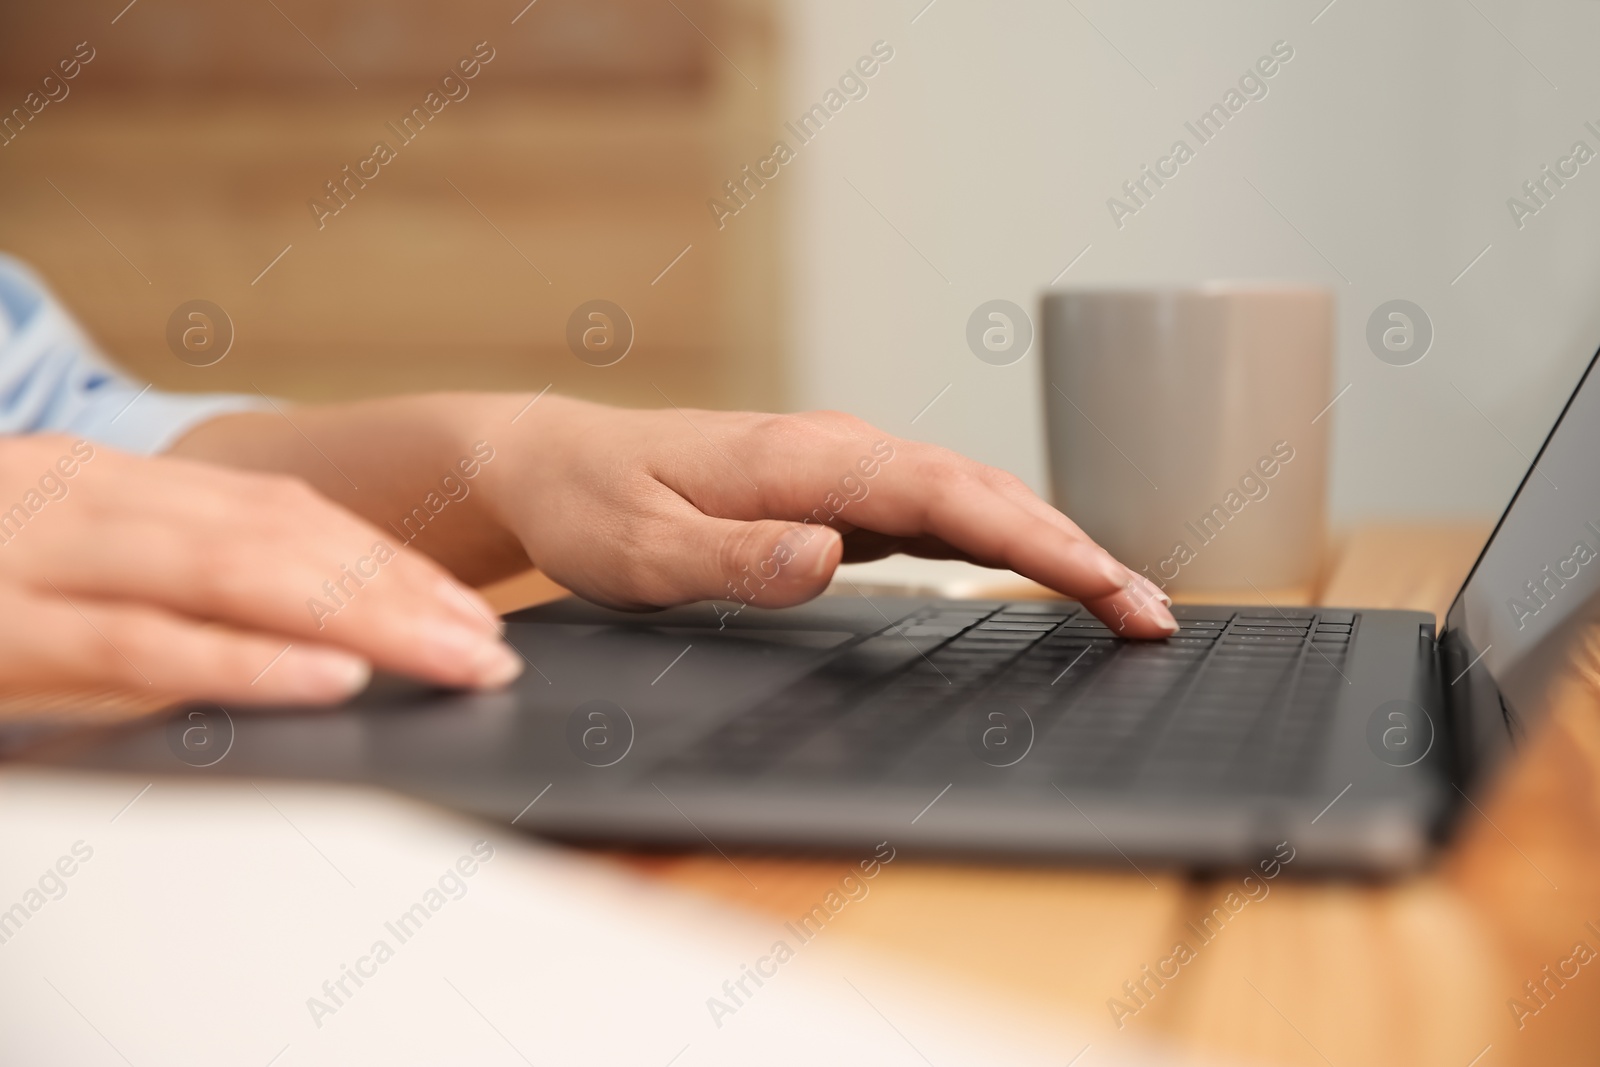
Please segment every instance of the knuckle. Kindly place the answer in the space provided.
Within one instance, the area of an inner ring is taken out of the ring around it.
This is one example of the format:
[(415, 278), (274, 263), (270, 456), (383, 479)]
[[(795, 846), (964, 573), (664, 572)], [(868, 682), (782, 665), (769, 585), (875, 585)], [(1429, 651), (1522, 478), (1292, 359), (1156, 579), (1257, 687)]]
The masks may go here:
[(983, 465), (978, 465), (977, 469), (980, 478), (993, 489), (1009, 494), (1027, 493), (1031, 494), (1031, 490), (1021, 478), (1008, 471)]
[(922, 446), (915, 449), (909, 459), (918, 480), (925, 486), (942, 488), (957, 482), (966, 490), (982, 484), (974, 470), (974, 464), (952, 451), (936, 446)]
[(848, 413), (830, 409), (826, 409), (805, 413), (802, 417), (831, 436), (853, 438), (865, 434), (870, 428), (866, 422), (858, 417)]
[(960, 453), (942, 446), (926, 443), (918, 443), (917, 452), (923, 462), (945, 469), (957, 470), (970, 475), (979, 464)]
[(929, 513), (944, 512), (975, 499), (975, 493), (986, 487), (981, 477), (970, 469), (959, 465), (937, 463), (932, 465), (923, 481)]
[(800, 456), (833, 457), (845, 463), (853, 463), (857, 454), (864, 454), (873, 442), (887, 436), (865, 421), (851, 414), (833, 410), (819, 410), (792, 414), (765, 416), (754, 425), (752, 444), (755, 452), (772, 460), (791, 461)]
[(786, 450), (801, 446), (815, 435), (815, 425), (803, 414), (773, 414), (756, 416), (748, 427), (748, 435), (753, 443), (764, 444), (775, 444)]

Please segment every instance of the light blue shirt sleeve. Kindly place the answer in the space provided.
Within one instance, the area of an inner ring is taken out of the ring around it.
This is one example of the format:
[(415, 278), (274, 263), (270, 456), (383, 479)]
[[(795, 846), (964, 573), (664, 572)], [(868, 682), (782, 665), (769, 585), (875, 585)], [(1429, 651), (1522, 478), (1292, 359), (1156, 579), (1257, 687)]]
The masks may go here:
[(162, 451), (193, 426), (221, 414), (268, 407), (264, 398), (232, 394), (179, 394), (158, 392), (116, 369), (36, 275), (17, 260), (0, 253), (0, 434), (65, 432), (132, 453), (150, 454)]

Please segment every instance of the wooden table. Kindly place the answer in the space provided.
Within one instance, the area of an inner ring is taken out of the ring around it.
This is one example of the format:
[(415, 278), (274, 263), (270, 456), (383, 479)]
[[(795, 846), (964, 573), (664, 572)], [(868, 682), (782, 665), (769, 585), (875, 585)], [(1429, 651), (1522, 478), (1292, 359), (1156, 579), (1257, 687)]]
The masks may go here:
[[(1396, 884), (1280, 879), (1267, 898), (1247, 909), (1118, 1029), (1107, 1003), (1113, 996), (1129, 1003), (1123, 985), (1169, 954), (1185, 923), (1210, 912), (1234, 884), (1127, 870), (1036, 869), (897, 863), (885, 869), (866, 900), (842, 911), (827, 930), (916, 965), (955, 973), (1034, 1009), (1043, 1021), (1071, 1016), (1097, 1028), (1092, 1042), (1105, 1053), (1130, 1034), (1159, 1038), (1224, 1062), (1249, 1061), (1313, 1065), (1554, 1065), (1600, 1063), (1600, 955), (1538, 1003), (1523, 986), (1564, 965), (1580, 941), (1600, 954), (1600, 645), (1574, 659), (1558, 709), (1430, 873)], [(1484, 528), (1370, 528), (1358, 530), (1344, 542), (1322, 588), (1301, 597), (1335, 605), (1444, 611), (1482, 543)], [(618, 856), (618, 860), (673, 885), (788, 922), (807, 912), (844, 874), (841, 862), (740, 856), (738, 874), (721, 856), (696, 854), (670, 857)], [(545, 599), (560, 592), (536, 577), (494, 590), (502, 605)], [(1532, 1014), (1515, 1015), (1508, 1003), (1519, 999)], [(1062, 1048), (1062, 1064), (1081, 1050)]]

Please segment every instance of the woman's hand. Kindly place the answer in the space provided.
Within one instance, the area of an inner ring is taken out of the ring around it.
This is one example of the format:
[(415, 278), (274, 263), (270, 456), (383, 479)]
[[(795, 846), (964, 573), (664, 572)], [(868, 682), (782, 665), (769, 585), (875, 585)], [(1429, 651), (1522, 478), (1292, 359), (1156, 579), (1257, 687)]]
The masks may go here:
[(288, 476), (244, 473), (182, 459), (134, 457), (65, 436), (0, 437), (0, 691), (108, 689), (228, 703), (304, 703), (337, 701), (363, 688), (374, 665), (454, 687), (503, 685), (518, 673), (522, 661), (499, 640), (497, 623), (486, 603), (430, 560)]
[(736, 600), (764, 608), (798, 604), (823, 592), (840, 562), (877, 558), (898, 552), (933, 558), (954, 558), (1012, 570), (1085, 603), (1102, 621), (1131, 637), (1163, 637), (1177, 629), (1159, 588), (1122, 565), (1015, 477), (935, 446), (894, 438), (850, 416), (829, 412), (782, 416), (690, 410), (633, 411), (546, 396), (513, 429), (517, 436), (497, 443), (497, 460), (481, 472), (484, 505), (496, 521), (517, 536), (531, 560), (556, 581), (588, 599), (623, 608), (647, 608), (701, 600)]
[(783, 416), (691, 410), (623, 410), (550, 395), (437, 394), (225, 416), (195, 428), (174, 451), (233, 465), (292, 472), (475, 584), (489, 582), (534, 564), (574, 592), (601, 603), (638, 610), (704, 599), (737, 600), (765, 608), (796, 604), (822, 593), (838, 564), (902, 552), (1013, 569), (1083, 603), (1118, 632), (1134, 637), (1163, 637), (1177, 629), (1159, 588), (1124, 567), (1014, 477), (941, 448), (893, 437), (849, 416), (826, 412)]

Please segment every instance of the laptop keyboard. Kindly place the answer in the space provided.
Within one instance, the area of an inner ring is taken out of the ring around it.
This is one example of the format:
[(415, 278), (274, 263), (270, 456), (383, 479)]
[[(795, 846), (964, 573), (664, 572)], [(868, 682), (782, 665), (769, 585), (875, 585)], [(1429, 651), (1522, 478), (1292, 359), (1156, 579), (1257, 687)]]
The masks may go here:
[[(1347, 610), (1175, 607), (1181, 629), (1167, 641), (1127, 642), (1077, 605), (1043, 603), (943, 603), (918, 612), (854, 643), (787, 688), (724, 721), (669, 762), (675, 772), (893, 780), (990, 774), (1000, 765), (1017, 780), (1103, 787), (1295, 793), (1309, 779), (1319, 739), (1343, 685), (1346, 654), (1360, 616)], [(1006, 731), (999, 745), (991, 726)]]

